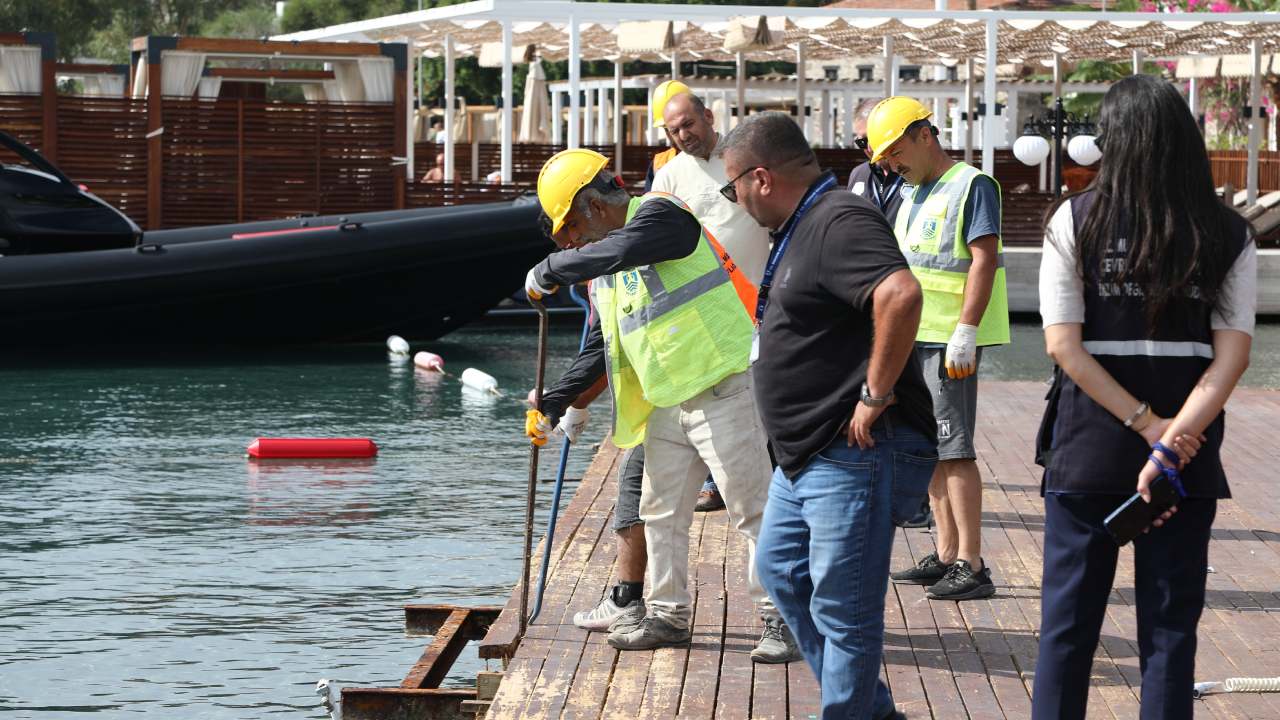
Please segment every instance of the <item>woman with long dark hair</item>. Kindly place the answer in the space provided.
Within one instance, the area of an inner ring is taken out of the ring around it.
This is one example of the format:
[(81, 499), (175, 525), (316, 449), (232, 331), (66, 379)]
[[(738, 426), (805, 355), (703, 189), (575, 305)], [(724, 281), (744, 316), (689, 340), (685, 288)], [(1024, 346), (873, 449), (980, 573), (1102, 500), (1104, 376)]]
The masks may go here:
[(1256, 249), (1248, 222), (1217, 200), (1203, 139), (1181, 93), (1161, 78), (1138, 75), (1119, 80), (1107, 93), (1101, 107), (1099, 142), (1104, 159), (1091, 187), (1066, 199), (1050, 214), (1039, 283), (1047, 350), (1061, 370), (1045, 428), (1049, 436), (1044, 482), (1045, 522), (1041, 633), (1033, 696), (1033, 718), (1085, 718), (1091, 666), (1114, 577), (1119, 548), (1102, 521), (1136, 490), (1150, 502), (1150, 483), (1180, 479), (1185, 495), (1134, 541), (1137, 630), (1142, 677), (1141, 718), (1191, 719), (1196, 627), (1204, 604), (1208, 545), (1218, 499), (1230, 496), (1219, 454), (1224, 432), (1224, 405), (1248, 364), (1256, 309)]

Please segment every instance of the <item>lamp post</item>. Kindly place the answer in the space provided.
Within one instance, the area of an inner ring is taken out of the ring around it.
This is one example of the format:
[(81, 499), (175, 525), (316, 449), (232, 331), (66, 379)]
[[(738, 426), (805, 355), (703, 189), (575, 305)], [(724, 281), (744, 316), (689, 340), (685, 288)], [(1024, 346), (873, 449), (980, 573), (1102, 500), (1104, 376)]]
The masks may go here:
[(1031, 118), (1025, 123), (1022, 136), (1015, 141), (1013, 151), (1018, 160), (1027, 165), (1037, 165), (1043, 162), (1051, 151), (1054, 160), (1053, 191), (1055, 199), (1061, 195), (1062, 179), (1062, 146), (1064, 140), (1070, 139), (1067, 143), (1067, 152), (1074, 161), (1082, 165), (1091, 165), (1100, 159), (1101, 153), (1096, 144), (1096, 127), (1086, 114), (1082, 119), (1073, 114), (1064, 111), (1062, 98), (1057, 98), (1051, 111), (1047, 116)]

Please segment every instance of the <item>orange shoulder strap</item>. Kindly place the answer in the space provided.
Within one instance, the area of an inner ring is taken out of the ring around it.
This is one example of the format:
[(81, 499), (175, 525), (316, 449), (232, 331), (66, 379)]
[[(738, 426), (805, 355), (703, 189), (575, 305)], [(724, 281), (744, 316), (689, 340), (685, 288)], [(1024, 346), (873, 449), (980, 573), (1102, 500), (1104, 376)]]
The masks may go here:
[(658, 153), (654, 156), (652, 161), (653, 167), (655, 173), (668, 162), (676, 156), (679, 152), (679, 149), (673, 147)]
[[(751, 280), (747, 278), (735, 261), (704, 224), (699, 220), (702, 229), (702, 233), (707, 239), (728, 275), (748, 315), (754, 322), (758, 298), (758, 288)], [(662, 191), (651, 191), (644, 197), (657, 196), (669, 200), (687, 212), (697, 217), (685, 202), (676, 196)]]

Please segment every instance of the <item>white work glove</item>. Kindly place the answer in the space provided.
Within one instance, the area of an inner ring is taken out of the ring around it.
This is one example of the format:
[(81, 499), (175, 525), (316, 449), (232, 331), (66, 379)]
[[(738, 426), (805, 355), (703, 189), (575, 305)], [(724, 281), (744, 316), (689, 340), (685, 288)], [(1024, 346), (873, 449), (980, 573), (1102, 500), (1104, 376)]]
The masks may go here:
[(976, 343), (978, 327), (976, 326), (958, 323), (946, 348), (945, 363), (948, 377), (952, 379), (962, 379), (975, 374), (977, 370)]
[(566, 437), (572, 443), (576, 444), (590, 417), (589, 409), (570, 406), (565, 411), (554, 431), (555, 434)]
[(531, 300), (541, 300), (546, 296), (555, 292), (558, 288), (554, 285), (549, 288), (545, 288), (536, 280), (536, 268), (531, 268), (526, 276), (525, 289), (528, 296)]

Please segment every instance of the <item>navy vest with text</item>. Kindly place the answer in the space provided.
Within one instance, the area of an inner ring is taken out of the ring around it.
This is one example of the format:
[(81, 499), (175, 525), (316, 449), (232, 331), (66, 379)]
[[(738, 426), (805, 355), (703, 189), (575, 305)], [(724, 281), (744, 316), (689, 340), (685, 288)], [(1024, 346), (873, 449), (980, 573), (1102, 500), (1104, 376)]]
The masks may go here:
[[(1132, 284), (1121, 285), (1113, 279), (1127, 252), (1127, 238), (1117, 237), (1111, 243), (1103, 270), (1088, 270), (1084, 285), (1085, 317), (1081, 334), (1086, 350), (1134, 397), (1148, 402), (1156, 416), (1174, 418), (1213, 358), (1211, 319), (1213, 308), (1197, 297), (1183, 297), (1159, 319), (1154, 333), (1148, 332), (1142, 289)], [(1138, 475), (1150, 451), (1142, 437), (1089, 397), (1063, 372), (1056, 418), (1053, 424), (1052, 455), (1044, 481), (1045, 492), (1129, 495), (1134, 492)], [(1224, 432), (1224, 414), (1220, 413), (1206, 430), (1207, 441), (1183, 473), (1184, 485), (1190, 497), (1224, 498), (1231, 497), (1219, 455)], [(1233, 263), (1247, 241), (1245, 220), (1231, 213), (1232, 234), (1225, 250)], [(1094, 197), (1091, 190), (1070, 200), (1079, 251), (1079, 232)]]

